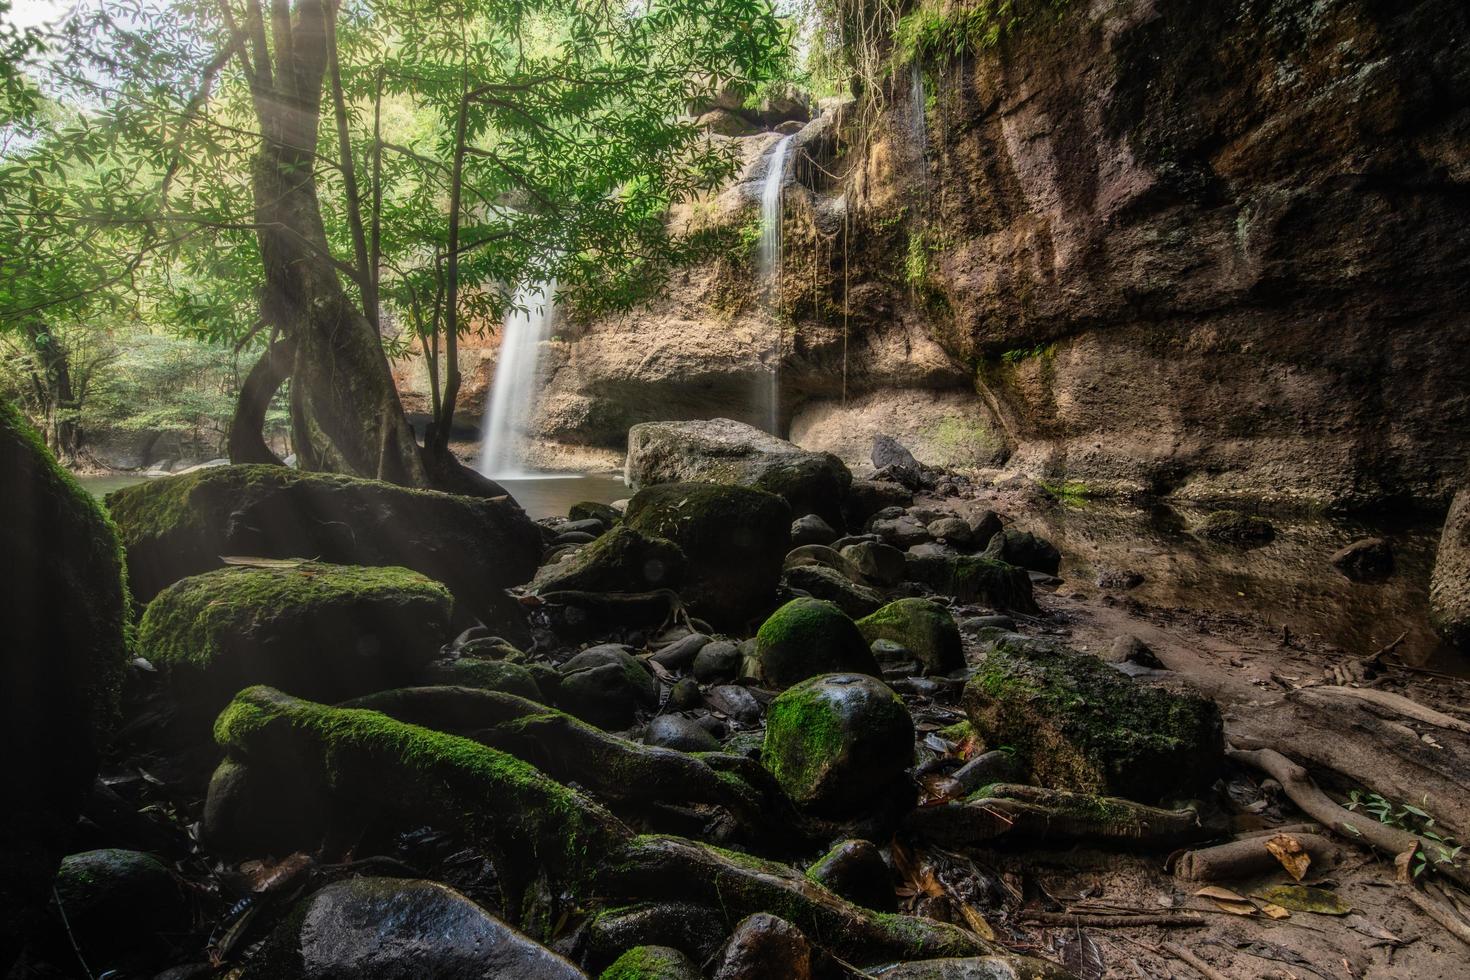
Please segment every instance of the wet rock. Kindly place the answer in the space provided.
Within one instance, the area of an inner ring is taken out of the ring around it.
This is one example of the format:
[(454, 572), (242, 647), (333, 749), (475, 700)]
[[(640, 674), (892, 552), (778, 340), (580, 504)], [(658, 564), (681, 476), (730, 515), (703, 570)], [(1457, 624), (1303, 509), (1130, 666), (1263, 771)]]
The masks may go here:
[(1022, 568), (982, 556), (941, 557), (923, 557), (910, 555), (906, 559), (906, 574), (908, 578), (928, 586), (936, 592), (953, 597), (959, 603), (966, 604), (979, 602), (996, 609), (1027, 613), (1038, 613), (1030, 578)]
[(906, 567), (904, 551), (878, 541), (867, 541), (846, 546), (840, 552), (844, 558), (848, 559), (863, 577), (876, 584), (886, 586), (894, 585), (903, 579)]
[(878, 848), (867, 840), (853, 839), (840, 842), (807, 870), (807, 876), (849, 901), (878, 911), (892, 913), (898, 910), (892, 875)]
[(715, 980), (812, 980), (814, 951), (807, 939), (794, 925), (768, 913), (758, 913), (748, 917), (738, 925), (729, 940), (712, 975)]
[(424, 684), (460, 686), (502, 692), (537, 701), (542, 700), (542, 694), (532, 673), (526, 667), (513, 663), (469, 657), (443, 658), (432, 662), (422, 671), (421, 679)]
[(649, 659), (669, 670), (686, 670), (697, 658), (698, 653), (711, 642), (710, 637), (701, 633), (692, 633), (664, 647), (653, 654)]
[(965, 665), (961, 636), (955, 620), (946, 608), (930, 600), (921, 598), (906, 598), (892, 602), (856, 623), (860, 631), (870, 644), (879, 640), (889, 640), (900, 644), (913, 653), (929, 674), (947, 674)]
[(230, 567), (187, 578), (170, 585), (149, 603), (138, 628), (138, 651), (165, 674), (185, 716), (192, 723), (211, 720), (241, 688), (262, 683), (301, 697), (329, 703), (408, 684), (434, 659), (449, 633), (451, 598), (444, 586), (408, 569), (304, 563), (288, 567)]
[(1330, 561), (1343, 575), (1354, 581), (1363, 582), (1378, 581), (1392, 576), (1394, 569), (1394, 559), (1392, 547), (1386, 539), (1374, 537), (1355, 541), (1331, 555)]
[(1026, 569), (1056, 576), (1060, 565), (1060, 554), (1056, 548), (1044, 539), (1030, 532), (1011, 529), (1005, 529), (993, 535), (986, 546), (984, 557), (1000, 561)]
[(791, 528), (791, 543), (795, 546), (811, 544), (829, 545), (838, 537), (837, 533), (829, 523), (816, 514), (808, 514), (794, 521)]
[(680, 950), (665, 946), (638, 946), (626, 951), (601, 974), (598, 980), (702, 980), (702, 976), (696, 964)]
[(807, 565), (788, 569), (783, 576), (783, 582), (787, 587), (833, 603), (849, 616), (856, 619), (872, 613), (882, 605), (882, 597), (872, 589), (856, 583), (832, 568), (814, 565)]
[(600, 522), (604, 529), (610, 529), (620, 523), (622, 516), (621, 511), (607, 504), (593, 501), (583, 501), (574, 504), (569, 508), (568, 515), (569, 520), (574, 522), (589, 520), (596, 520)]
[(985, 786), (994, 783), (1021, 782), (1025, 777), (1025, 769), (1013, 752), (1003, 749), (996, 749), (984, 753), (970, 760), (952, 773), (952, 777), (958, 782), (967, 795)]
[(643, 945), (665, 946), (679, 949), (696, 961), (705, 962), (719, 951), (729, 931), (729, 927), (718, 912), (698, 905), (672, 901), (621, 906), (597, 911), (587, 930), (587, 948), (584, 962), (594, 970), (609, 964), (631, 947)]
[[(513, 500), (470, 497), (408, 489), (381, 482), (267, 465), (222, 466), (184, 476), (151, 480), (108, 494), (107, 504), (122, 531), (135, 598), (146, 602), (172, 581), (221, 567), (220, 556), (240, 555), (276, 558), (306, 557), (343, 565), (407, 567), (445, 585), (453, 592), (461, 609), (490, 623), (493, 613), (504, 614), (504, 589), (529, 581), (541, 561), (541, 531)], [(412, 529), (412, 533), (382, 533), (388, 527)]]
[(297, 765), (273, 765), (268, 759), (249, 763), (226, 758), (218, 765), (209, 783), (201, 823), (202, 841), (213, 854), (241, 857), (283, 856), (299, 850), (314, 851), (327, 833), (330, 823), (330, 803), (325, 788), (313, 782)]
[(569, 659), (559, 667), (562, 679), (558, 695), (558, 707), (591, 724), (610, 730), (625, 728), (632, 723), (638, 708), (652, 710), (658, 705), (658, 683), (646, 667), (630, 654), (627, 648), (616, 644), (606, 644), (587, 649)]
[(885, 793), (891, 793), (913, 761), (914, 726), (906, 707), (889, 687), (874, 677), (853, 673), (831, 673), (809, 679), (780, 694), (770, 706), (762, 755), (762, 762), (796, 803), (824, 812), (843, 812), (863, 808)]
[(909, 506), (914, 498), (912, 492), (902, 485), (888, 481), (864, 480), (853, 480), (843, 504), (843, 511), (847, 527), (853, 529), (863, 529), (874, 515), (885, 508), (895, 506), (901, 508)]
[(680, 483), (648, 487), (638, 492), (629, 505), (624, 525), (645, 534), (669, 539), (681, 548), (689, 564), (689, 572), (681, 592), (695, 613), (718, 626), (737, 626), (768, 608), (774, 598), (784, 558), (789, 550), (790, 508), (782, 498), (764, 491), (745, 487), (698, 483)]
[(1153, 669), (1164, 669), (1164, 665), (1148, 645), (1136, 636), (1128, 635), (1120, 635), (1113, 640), (1108, 651), (1102, 658), (1107, 662), (1115, 664), (1130, 663)]
[(125, 637), (129, 616), (121, 551), (116, 529), (96, 500), (59, 466), (9, 401), (0, 397), (0, 497), (7, 511), (0, 525), (0, 549), (7, 571), (0, 593), (0, 618), (6, 634), (0, 650), (0, 764), (4, 773), (6, 801), (0, 823), (0, 974), (6, 975), (26, 933), (38, 922), (53, 878), (113, 730), (119, 687), (131, 652)]
[(880, 537), (885, 543), (900, 549), (906, 549), (914, 545), (930, 541), (930, 535), (925, 525), (906, 515), (902, 515), (891, 519), (875, 518), (869, 526), (869, 530)]
[(680, 711), (692, 710), (703, 705), (703, 696), (698, 682), (691, 678), (683, 678), (674, 684), (671, 689), (668, 704), (669, 710)]
[(756, 637), (755, 657), (765, 683), (778, 687), (786, 687), (813, 676), (838, 672), (853, 672), (878, 675), (878, 668), (867, 643), (851, 618), (830, 602), (811, 598), (798, 598), (781, 607), (760, 627)]
[(646, 729), (644, 739), (645, 744), (688, 752), (718, 751), (720, 746), (718, 741), (704, 728), (696, 722), (680, 715), (661, 715), (652, 719)]
[(504, 924), (453, 888), (431, 881), (362, 877), (332, 883), (302, 900), (271, 934), (262, 950), (247, 964), (241, 980), (347, 980), (360, 977), (430, 977), (441, 980), (584, 980), (587, 976), (569, 962)]
[(1274, 526), (1263, 517), (1222, 510), (1209, 513), (1196, 530), (1196, 534), (1203, 539), (1243, 547), (1261, 546), (1273, 540), (1276, 532)]
[(556, 534), (551, 543), (556, 546), (589, 544), (597, 540), (598, 534), (584, 531), (573, 531), (569, 530)]
[(749, 690), (737, 685), (718, 685), (710, 689), (706, 694), (705, 699), (710, 708), (725, 715), (737, 723), (748, 726), (759, 725), (763, 712), (759, 702)]
[(842, 523), (841, 504), (852, 479), (845, 465), (833, 454), (809, 452), (747, 424), (726, 419), (702, 421), (640, 423), (629, 429), (625, 481), (636, 489), (656, 484), (698, 481), (754, 487), (784, 497), (794, 514), (816, 514), (833, 527)]
[(609, 524), (603, 520), (596, 518), (570, 519), (559, 528), (560, 534), (573, 533), (585, 533), (596, 537), (606, 532), (609, 528)]
[(189, 928), (191, 916), (187, 897), (174, 873), (156, 858), (142, 852), (109, 848), (70, 855), (62, 860), (54, 882), (55, 898), (65, 919), (56, 913), (46, 945), (58, 952), (57, 962), (70, 962), (75, 958), (69, 946), (73, 939), (90, 968), (98, 972), (155, 963), (158, 956), (167, 951), (169, 939)]
[(951, 544), (958, 548), (965, 548), (974, 544), (974, 533), (969, 523), (957, 517), (950, 516), (940, 518), (929, 523), (926, 528), (930, 536), (937, 540)]
[(687, 563), (679, 546), (665, 539), (646, 535), (626, 526), (619, 526), (581, 549), (572, 557), (539, 570), (535, 580), (534, 590), (542, 594), (559, 591), (633, 592), (680, 587)]
[(1178, 693), (1132, 681), (1095, 657), (1073, 653), (1054, 643), (1027, 642), (1019, 637), (995, 642), (965, 689), (963, 703), (975, 732), (987, 746), (1011, 746), (1040, 786), (1086, 793), (1118, 796), (1150, 803), (1166, 797), (1187, 797), (1208, 787), (1224, 764), (1221, 714), (1213, 701), (1191, 693)]
[(738, 646), (730, 641), (713, 641), (700, 650), (693, 663), (694, 677), (701, 683), (717, 683), (730, 680), (738, 676), (743, 662), (743, 657)]
[(1439, 543), (1431, 578), (1430, 593), (1430, 622), (1447, 642), (1463, 650), (1470, 650), (1470, 491), (1461, 490), (1455, 497), (1448, 512)]

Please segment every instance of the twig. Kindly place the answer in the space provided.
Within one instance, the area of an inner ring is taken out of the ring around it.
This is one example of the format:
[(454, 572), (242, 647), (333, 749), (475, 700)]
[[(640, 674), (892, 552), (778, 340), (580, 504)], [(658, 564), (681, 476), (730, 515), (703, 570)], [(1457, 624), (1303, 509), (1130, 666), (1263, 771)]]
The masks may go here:
[(1208, 980), (1230, 980), (1226, 975), (1217, 970), (1188, 950), (1175, 943), (1165, 941), (1161, 948), (1175, 958), (1185, 963)]
[(1454, 911), (1446, 907), (1410, 884), (1404, 892), (1418, 908), (1465, 944), (1470, 946), (1470, 926)]
[(1332, 686), (1314, 687), (1314, 693), (1354, 698), (1386, 709), (1401, 716), (1433, 726), (1470, 734), (1470, 723), (1450, 716), (1404, 696), (1384, 691)]
[(79, 945), (73, 932), (57, 889), (53, 885), (52, 894), (72, 949), (88, 980), (96, 980), (84, 958)]
[(1034, 911), (1022, 913), (1025, 920), (1040, 924), (1073, 927), (1093, 927), (1097, 928), (1154, 926), (1173, 927), (1198, 927), (1207, 924), (1201, 915), (1189, 913), (1126, 914), (1122, 915), (1057, 913)]

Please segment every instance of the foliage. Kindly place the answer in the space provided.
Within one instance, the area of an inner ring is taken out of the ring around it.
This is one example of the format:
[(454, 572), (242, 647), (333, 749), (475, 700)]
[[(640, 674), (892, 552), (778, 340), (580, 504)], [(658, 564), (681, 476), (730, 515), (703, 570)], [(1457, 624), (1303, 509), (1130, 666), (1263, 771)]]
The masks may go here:
[(1028, 359), (1039, 358), (1049, 358), (1054, 356), (1056, 351), (1056, 343), (1038, 344), (1029, 348), (1018, 348), (1007, 350), (1001, 354), (1001, 359), (1005, 364), (1014, 365)]
[(1348, 810), (1366, 812), (1381, 823), (1415, 834), (1423, 840), (1432, 854), (1426, 853), (1426, 848), (1419, 849), (1414, 856), (1412, 872), (1415, 877), (1420, 876), (1432, 863), (1455, 866), (1464, 847), (1454, 837), (1441, 833), (1435, 819), (1423, 808), (1408, 803), (1394, 803), (1378, 793), (1352, 790), (1345, 806)]
[(1069, 0), (922, 0), (919, 4), (899, 19), (893, 34), (895, 63), (902, 64), (917, 60), (957, 58), (965, 54), (993, 48), (1019, 27), (1027, 17), (1061, 10)]

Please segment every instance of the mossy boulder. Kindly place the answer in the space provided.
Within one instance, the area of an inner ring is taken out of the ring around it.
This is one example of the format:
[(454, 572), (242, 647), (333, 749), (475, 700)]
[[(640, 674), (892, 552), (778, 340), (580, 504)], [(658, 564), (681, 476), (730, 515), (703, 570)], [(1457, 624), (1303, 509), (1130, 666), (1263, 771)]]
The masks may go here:
[(535, 579), (535, 591), (542, 593), (562, 591), (621, 592), (639, 592), (665, 588), (677, 589), (682, 582), (686, 561), (678, 545), (663, 538), (651, 537), (631, 528), (619, 526), (579, 549), (571, 558), (541, 568)]
[(456, 686), (495, 691), (515, 695), (536, 701), (543, 701), (543, 696), (531, 671), (526, 666), (502, 660), (492, 660), (473, 657), (435, 659), (419, 675), (424, 684)]
[(1010, 747), (1040, 786), (1089, 794), (1117, 796), (1151, 804), (1163, 798), (1188, 796), (1208, 788), (1224, 763), (1221, 713), (1213, 701), (1198, 695), (1139, 684), (1095, 657), (1075, 653), (1053, 644), (1026, 643), (1024, 638), (1001, 637), (993, 645), (964, 691), (964, 706), (977, 736), (990, 748)]
[(854, 622), (833, 603), (815, 598), (797, 598), (780, 607), (762, 624), (755, 639), (755, 654), (762, 678), (775, 687), (786, 687), (817, 675), (840, 672), (852, 672), (878, 676), (880, 671), (868, 645)]
[(626, 951), (599, 975), (599, 980), (701, 980), (702, 974), (696, 964), (684, 953), (677, 949), (666, 946), (638, 946)]
[(857, 673), (832, 673), (808, 679), (780, 694), (769, 707), (761, 761), (796, 803), (824, 813), (845, 813), (866, 807), (895, 787), (914, 760), (914, 725), (901, 699), (877, 678)]
[(1010, 528), (1001, 530), (991, 536), (983, 553), (984, 557), (1007, 563), (1025, 569), (1056, 576), (1060, 567), (1060, 551), (1048, 541), (1030, 532)]
[(625, 480), (629, 486), (639, 488), (662, 483), (701, 481), (755, 487), (785, 498), (795, 515), (816, 514), (833, 527), (843, 527), (841, 505), (853, 478), (839, 458), (826, 452), (811, 452), (747, 424), (726, 419), (640, 423), (629, 429)]
[(453, 888), (433, 881), (362, 877), (332, 883), (301, 900), (281, 922), (242, 972), (242, 980), (346, 980), (358, 977), (431, 977), (435, 980), (484, 980), (488, 978), (516, 978), (520, 980), (586, 980), (586, 975), (571, 963), (508, 926)]
[(816, 598), (832, 602), (853, 618), (863, 617), (877, 610), (882, 604), (882, 596), (869, 587), (856, 583), (835, 569), (820, 565), (801, 565), (786, 569), (782, 581), (789, 589), (798, 590)]
[(529, 581), (541, 561), (541, 529), (508, 497), (489, 499), (405, 488), (386, 483), (333, 474), (310, 473), (273, 465), (220, 466), (185, 475), (147, 481), (109, 494), (106, 502), (122, 533), (127, 550), (130, 581), (139, 600), (145, 602), (175, 580), (221, 567), (221, 556), (308, 558), (344, 565), (408, 567), (446, 585), (454, 593), (462, 611), (491, 622), (510, 612), (503, 590)]
[(166, 674), (187, 718), (213, 717), (238, 690), (253, 684), (268, 684), (295, 695), (325, 701), (337, 701), (411, 683), (448, 638), (452, 600), (447, 588), (407, 568), (344, 566), (308, 562), (280, 567), (232, 567), (186, 578), (168, 587), (149, 604), (139, 625), (138, 650)]
[(651, 672), (622, 645), (605, 644), (584, 650), (563, 663), (559, 669), (562, 677), (557, 693), (558, 707), (588, 723), (607, 729), (621, 729), (631, 725), (639, 709), (652, 710), (658, 706), (658, 683)]
[(947, 674), (965, 666), (962, 641), (958, 626), (948, 609), (930, 600), (921, 598), (904, 598), (888, 604), (856, 623), (868, 644), (881, 640), (887, 640), (900, 644), (915, 656), (929, 674)]
[(6, 631), (0, 659), (0, 763), (3, 767), (7, 801), (0, 811), (0, 976), (7, 971), (27, 931), (36, 924), (116, 719), (118, 690), (130, 647), (130, 604), (124, 581), (124, 564), (117, 531), (101, 506), (58, 464), (12, 405), (0, 398), (0, 498), (8, 509), (0, 528), (0, 550), (6, 571), (0, 595), (0, 619)]
[(869, 841), (861, 839), (850, 839), (838, 843), (826, 854), (807, 869), (807, 876), (842, 897), (857, 904), (883, 912), (896, 912), (897, 904), (893, 876), (879, 849)]
[(909, 555), (906, 560), (906, 573), (909, 578), (962, 603), (983, 603), (991, 608), (1026, 613), (1039, 612), (1031, 582), (1025, 570), (1003, 562), (981, 556)]
[(570, 521), (596, 520), (602, 523), (605, 528), (611, 529), (620, 523), (622, 519), (622, 512), (606, 503), (591, 501), (581, 501), (572, 505), (568, 511), (568, 517)]
[(718, 626), (738, 626), (772, 606), (784, 558), (789, 550), (790, 506), (777, 495), (747, 487), (707, 483), (674, 483), (642, 488), (630, 501), (624, 523), (628, 528), (676, 543), (689, 563), (688, 574), (681, 592), (696, 614)]
[(107, 848), (70, 855), (62, 860), (53, 886), (57, 905), (47, 944), (57, 962), (73, 962), (78, 951), (91, 967), (100, 972), (113, 968), (129, 974), (138, 969), (149, 975), (168, 952), (170, 939), (188, 929), (191, 918), (188, 900), (179, 880), (165, 864), (145, 853), (125, 849)]
[(267, 758), (252, 763), (228, 758), (221, 761), (209, 781), (200, 826), (202, 841), (212, 854), (239, 857), (284, 856), (300, 850), (314, 852), (324, 839), (333, 821), (327, 789), (296, 766), (274, 767)]

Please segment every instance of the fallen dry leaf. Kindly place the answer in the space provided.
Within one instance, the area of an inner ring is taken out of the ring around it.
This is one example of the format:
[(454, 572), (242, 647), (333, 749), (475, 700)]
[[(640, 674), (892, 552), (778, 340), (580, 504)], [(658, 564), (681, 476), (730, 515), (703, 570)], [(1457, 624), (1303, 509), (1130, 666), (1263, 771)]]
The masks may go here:
[(1236, 915), (1247, 916), (1254, 916), (1257, 911), (1255, 904), (1249, 899), (1229, 889), (1219, 886), (1207, 886), (1195, 891), (1194, 896), (1209, 899), (1223, 911)]
[(1269, 917), (1273, 919), (1283, 919), (1290, 917), (1290, 912), (1286, 909), (1278, 905), (1268, 902), (1261, 905), (1261, 911)]
[(1291, 884), (1274, 886), (1255, 893), (1255, 897), (1267, 902), (1276, 904), (1290, 910), (1337, 916), (1346, 915), (1352, 911), (1352, 906), (1331, 891), (1303, 885)]
[(1280, 862), (1291, 877), (1298, 882), (1304, 878), (1312, 859), (1298, 839), (1286, 834), (1278, 834), (1265, 842), (1266, 849)]

